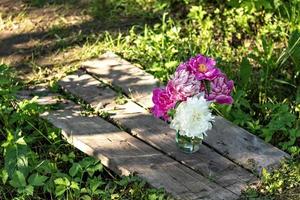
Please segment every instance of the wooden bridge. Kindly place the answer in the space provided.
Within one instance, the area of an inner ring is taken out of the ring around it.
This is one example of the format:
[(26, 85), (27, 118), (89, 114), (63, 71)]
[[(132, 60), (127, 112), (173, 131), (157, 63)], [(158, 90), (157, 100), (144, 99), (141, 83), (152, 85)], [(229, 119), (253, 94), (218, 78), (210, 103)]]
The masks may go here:
[[(67, 140), (77, 148), (89, 155), (99, 158), (104, 165), (121, 175), (135, 173), (154, 187), (164, 189), (178, 199), (211, 199), (215, 200), (228, 199), (238, 199), (241, 192), (248, 184), (257, 181), (263, 168), (270, 170), (278, 165), (283, 158), (289, 155), (221, 117), (216, 117), (213, 128), (205, 139), (199, 151), (193, 154), (185, 154), (178, 150), (175, 143), (175, 131), (169, 128), (168, 124), (163, 121), (152, 116), (148, 109), (152, 106), (151, 97), (152, 88), (159, 86), (159, 82), (150, 74), (111, 53), (107, 53), (96, 59), (85, 62), (80, 70), (59, 81), (59, 85), (65, 93), (81, 100), (100, 113), (100, 116), (86, 116), (81, 114), (85, 109), (73, 102), (59, 98), (61, 103), (60, 109), (47, 112), (40, 115), (55, 126), (62, 129), (63, 134)], [(45, 104), (57, 102), (56, 94), (40, 96), (39, 102)], [(120, 101), (120, 94), (125, 95), (127, 99)]]

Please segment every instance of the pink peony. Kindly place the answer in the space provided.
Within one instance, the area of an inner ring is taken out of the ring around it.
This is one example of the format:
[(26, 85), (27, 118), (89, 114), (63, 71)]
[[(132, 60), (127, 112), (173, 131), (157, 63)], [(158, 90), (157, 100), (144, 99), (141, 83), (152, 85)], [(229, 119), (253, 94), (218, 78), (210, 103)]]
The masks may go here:
[(198, 94), (200, 90), (201, 82), (197, 80), (196, 79), (194, 75), (187, 71), (188, 70), (182, 69), (184, 70), (176, 71), (174, 77), (168, 83), (166, 87), (166, 90), (168, 94), (173, 101), (185, 101), (187, 98), (192, 96)]
[(211, 82), (210, 87), (211, 85), (211, 90), (209, 94), (207, 95), (206, 96), (207, 100), (214, 101), (221, 104), (231, 104), (233, 103), (233, 99), (230, 94), (234, 86), (234, 84), (232, 80), (230, 80), (228, 81), (227, 77), (223, 74), (221, 74), (213, 80)]
[(216, 66), (215, 68), (216, 63), (214, 59), (207, 57), (204, 56), (200, 54), (196, 56), (191, 58), (186, 62), (185, 63), (181, 63), (177, 69), (177, 71), (180, 71), (184, 69), (191, 72), (195, 75), (198, 80), (210, 80), (210, 81), (216, 78), (221, 72)]
[(169, 110), (175, 106), (176, 102), (170, 99), (170, 97), (166, 91), (165, 89), (155, 88), (153, 91), (152, 102), (153, 100), (154, 106), (152, 109), (152, 113), (158, 118), (162, 117), (163, 119), (167, 121), (169, 119), (168, 112)]

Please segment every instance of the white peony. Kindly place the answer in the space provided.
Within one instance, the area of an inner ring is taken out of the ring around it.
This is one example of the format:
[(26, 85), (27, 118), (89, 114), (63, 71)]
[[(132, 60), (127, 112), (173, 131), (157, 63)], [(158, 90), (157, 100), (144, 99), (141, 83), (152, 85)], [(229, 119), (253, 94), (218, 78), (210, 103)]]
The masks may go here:
[(210, 130), (212, 127), (212, 122), (214, 118), (211, 113), (210, 109), (209, 108), (210, 103), (204, 98), (204, 94), (201, 94), (201, 95), (188, 98), (187, 101), (180, 103), (178, 107), (176, 108), (176, 112), (172, 121), (171, 122), (170, 127), (176, 130), (176, 131), (180, 131), (180, 135), (183, 135), (191, 137), (198, 137), (202, 139), (203, 139), (204, 135), (206, 135), (206, 131)]

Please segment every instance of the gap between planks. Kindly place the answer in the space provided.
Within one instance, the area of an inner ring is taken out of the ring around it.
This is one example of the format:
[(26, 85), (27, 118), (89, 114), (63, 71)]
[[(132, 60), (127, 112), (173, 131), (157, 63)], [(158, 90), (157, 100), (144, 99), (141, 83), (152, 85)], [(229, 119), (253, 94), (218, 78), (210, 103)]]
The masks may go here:
[[(102, 164), (121, 175), (128, 175), (134, 173), (145, 180), (154, 187), (159, 188), (163, 187), (164, 189), (175, 197), (181, 199), (214, 199), (218, 200), (233, 199), (238, 199), (237, 195), (219, 186), (208, 179), (198, 174), (192, 170), (182, 165), (178, 162), (165, 155), (127, 133), (119, 129), (110, 123), (97, 116), (83, 116), (81, 107), (68, 100), (61, 99), (54, 95), (49, 94), (46, 96), (40, 97), (37, 101), (44, 105), (60, 103), (59, 109), (45, 112), (41, 116), (58, 128), (62, 129), (62, 133), (69, 143), (73, 144), (77, 148), (89, 155), (94, 156), (101, 160)], [(18, 97), (25, 98), (30, 98), (27, 91)]]
[[(283, 159), (290, 157), (288, 154), (271, 145), (254, 135), (217, 115), (212, 130), (208, 132), (208, 137), (204, 138), (204, 143), (227, 158), (249, 170), (260, 175), (263, 168), (265, 168), (269, 171), (278, 166)], [(135, 66), (111, 52), (107, 52), (97, 59), (87, 61), (83, 63), (82, 67), (90, 74), (104, 81), (122, 89), (125, 94), (144, 107), (148, 108), (152, 106), (151, 95), (153, 88), (160, 84), (154, 77), (143, 70)]]
[(221, 186), (239, 195), (249, 182), (257, 181), (254, 175), (212, 150), (203, 144), (199, 152), (192, 154), (186, 154), (179, 151), (175, 144), (175, 132), (164, 122), (154, 117), (143, 108), (128, 99), (126, 104), (122, 105), (116, 104), (114, 101), (118, 95), (115, 91), (104, 85), (89, 75), (81, 71), (80, 71), (75, 75), (70, 75), (59, 81), (59, 84), (65, 92), (69, 93), (83, 100), (95, 109), (102, 109), (112, 114), (111, 119), (119, 125), (129, 130), (135, 136), (163, 152), (190, 168), (209, 178)]

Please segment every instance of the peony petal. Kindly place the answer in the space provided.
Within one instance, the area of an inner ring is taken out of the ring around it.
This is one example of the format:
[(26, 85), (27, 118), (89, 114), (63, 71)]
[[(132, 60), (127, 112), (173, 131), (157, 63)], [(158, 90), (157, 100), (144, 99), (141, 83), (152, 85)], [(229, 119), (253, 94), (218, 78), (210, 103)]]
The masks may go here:
[(216, 102), (220, 104), (232, 104), (233, 102), (233, 98), (231, 96), (227, 96), (222, 94), (221, 95), (217, 95), (215, 98)]
[(153, 93), (152, 100), (154, 104), (158, 103), (159, 100), (158, 99), (163, 90), (160, 88), (155, 88), (154, 90), (153, 88)]
[(206, 66), (209, 67), (214, 67), (216, 65), (216, 61), (214, 59), (208, 58), (206, 62)]
[(227, 86), (230, 91), (232, 90), (234, 86), (234, 82), (231, 80), (227, 82)]

